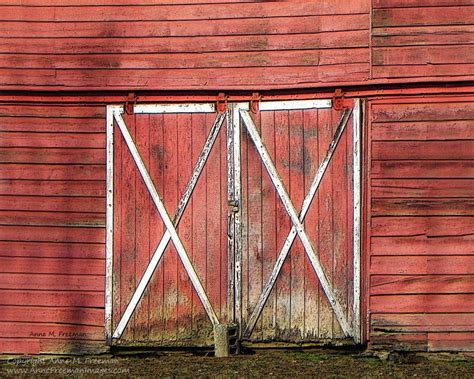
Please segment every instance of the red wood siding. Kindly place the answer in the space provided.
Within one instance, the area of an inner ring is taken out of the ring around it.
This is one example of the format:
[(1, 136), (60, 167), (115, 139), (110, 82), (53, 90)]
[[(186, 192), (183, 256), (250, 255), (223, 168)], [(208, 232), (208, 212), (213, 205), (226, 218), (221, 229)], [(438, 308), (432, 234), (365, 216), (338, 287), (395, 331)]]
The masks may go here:
[(395, 79), (404, 81), (461, 80), (474, 77), (474, 2), (470, 0), (423, 0), (419, 1), (411, 0), (372, 0), (373, 4), (372, 29), (372, 79)]
[(105, 179), (105, 111), (103, 106), (30, 104), (0, 105), (0, 353), (77, 352), (104, 349), (104, 303)]
[(368, 79), (370, 68), (369, 48), (370, 0), (352, 0), (347, 2), (266, 2), (254, 1), (240, 2), (195, 2), (163, 3), (143, 2), (138, 6), (129, 2), (118, 3), (107, 1), (90, 2), (74, 1), (75, 6), (41, 1), (10, 1), (0, 6), (0, 89), (41, 89), (46, 90), (85, 89), (168, 89), (172, 90), (193, 89), (239, 89), (305, 87), (335, 83), (362, 82)]
[(376, 348), (420, 349), (432, 351), (445, 350), (474, 350), (474, 241), (472, 232), (474, 228), (474, 169), (474, 98), (444, 97), (426, 99), (372, 101), (369, 110), (369, 164), (371, 168), (369, 176), (370, 233), (369, 238), (370, 256), (369, 279), (370, 344)]

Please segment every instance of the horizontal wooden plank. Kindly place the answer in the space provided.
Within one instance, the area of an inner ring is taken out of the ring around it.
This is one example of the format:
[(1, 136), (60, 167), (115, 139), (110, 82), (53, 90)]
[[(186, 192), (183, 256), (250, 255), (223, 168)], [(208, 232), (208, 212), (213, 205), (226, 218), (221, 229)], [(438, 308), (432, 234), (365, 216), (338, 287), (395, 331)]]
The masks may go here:
[(38, 38), (53, 37), (69, 38), (80, 37), (120, 37), (124, 38), (137, 37), (178, 37), (249, 35), (295, 34), (326, 32), (348, 30), (369, 29), (369, 23), (370, 19), (368, 14), (341, 14), (336, 17), (332, 15), (300, 16), (297, 20), (284, 16), (274, 17), (270, 20), (263, 20), (259, 18), (237, 19), (191, 20), (178, 22), (172, 21), (140, 21), (130, 20), (126, 22), (109, 22), (101, 24), (94, 22), (69, 22), (65, 23), (45, 22), (10, 22), (0, 24), (0, 35), (11, 38), (28, 37)]
[(41, 7), (50, 6), (61, 6), (65, 7), (70, 6), (78, 7), (76, 6), (92, 5), (96, 6), (101, 5), (127, 5), (132, 6), (141, 5), (179, 5), (200, 4), (205, 3), (209, 4), (216, 3), (240, 3), (253, 2), (256, 0), (178, 0), (174, 1), (170, 0), (166, 1), (161, 0), (157, 3), (156, 1), (148, 0), (96, 0), (98, 1), (90, 0), (76, 0), (66, 3), (62, 0), (48, 0), (46, 5), (44, 0), (2, 0), (2, 5), (20, 5), (26, 7), (30, 6), (32, 7), (43, 6)]
[(200, 88), (211, 90), (234, 88), (254, 88), (258, 86), (264, 89), (276, 87), (283, 88), (296, 88), (318, 83), (325, 83), (367, 80), (369, 72), (369, 64), (356, 63), (352, 64), (336, 65), (328, 67), (324, 66), (278, 67), (257, 67), (251, 68), (193, 69), (181, 70), (178, 77), (176, 70), (135, 70), (132, 77), (130, 70), (92, 70), (85, 76), (83, 70), (29, 70), (26, 77), (22, 70), (0, 69), (0, 74), (4, 77), (3, 88), (40, 88), (47, 87), (54, 90), (51, 86), (75, 88), (84, 88), (91, 89), (104, 88), (128, 90), (132, 87), (138, 89), (159, 89), (190, 90)]
[[(368, 47), (369, 41), (369, 30), (353, 30), (308, 34), (299, 34), (297, 39), (294, 35), (235, 36), (221, 36), (193, 37), (191, 42), (189, 37), (181, 37), (119, 38), (43, 38), (39, 39), (33, 38), (0, 38), (0, 53), (47, 54), (90, 54), (94, 53), (107, 54), (176, 53), (223, 52), (289, 50), (301, 50), (329, 48)], [(110, 67), (121, 67), (117, 64)]]
[(89, 307), (104, 308), (104, 296), (103, 292), (89, 291), (47, 291), (41, 290), (33, 291), (11, 290), (0, 290), (0, 305), (42, 306), (61, 307)]
[(272, 67), (296, 66), (319, 66), (356, 63), (369, 63), (369, 48), (358, 48), (314, 49), (297, 51), (293, 50), (279, 51), (229, 52), (195, 53), (165, 54), (160, 53), (152, 54), (143, 53), (137, 54), (111, 54), (63, 55), (58, 59), (56, 55), (22, 54), (6, 54), (0, 55), (0, 68), (14, 68), (27, 66), (32, 69), (44, 69), (48, 68), (61, 69), (107, 69), (111, 68), (130, 69), (173, 69), (178, 70), (185, 69), (208, 68)]
[(370, 271), (371, 275), (461, 275), (474, 274), (474, 256), (470, 255), (460, 256), (462, 255), (436, 256), (426, 256), (372, 256), (371, 259)]
[(34, 226), (54, 226), (97, 227), (105, 227), (105, 214), (101, 213), (60, 212), (41, 212), (19, 211), (0, 211), (0, 225)]
[(388, 313), (392, 312), (399, 313), (461, 313), (470, 312), (474, 306), (474, 294), (422, 294), (418, 295), (379, 295), (371, 296), (370, 305), (370, 313)]
[(27, 104), (15, 105), (0, 104), (0, 117), (8, 116), (11, 117), (31, 117), (40, 118), (44, 117), (49, 118), (72, 118), (70, 117), (79, 118), (98, 118), (104, 121), (105, 119), (105, 106), (88, 106), (66, 105), (52, 105), (50, 104), (34, 105)]
[[(0, 148), (0, 163), (33, 163), (37, 164), (41, 163), (48, 164), (78, 164), (76, 165), (89, 164), (101, 165), (105, 164), (105, 149), (63, 148), (44, 148), (40, 147), (36, 148), (10, 147), (8, 148)], [(40, 143), (35, 146), (42, 146), (39, 138), (35, 138), (36, 142), (40, 142)], [(33, 146), (33, 142), (29, 143), (25, 143), (23, 144)], [(19, 142), (17, 139), (14, 143)]]
[[(7, 180), (0, 180), (0, 195), (19, 195), (42, 196), (74, 197), (78, 196), (87, 198), (77, 200), (77, 204), (82, 203), (86, 203), (83, 205), (92, 205), (88, 208), (95, 212), (105, 211), (105, 207), (101, 206), (103, 200), (99, 199), (91, 199), (91, 197), (99, 198), (105, 196), (105, 181), (59, 181), (27, 180)], [(44, 201), (47, 199), (37, 199), (37, 205), (41, 200)], [(27, 201), (27, 197), (23, 197), (21, 201)], [(51, 209), (61, 209), (54, 205)], [(67, 209), (80, 209), (78, 208), (73, 208), (67, 207)], [(69, 199), (68, 201), (74, 202), (74, 199)], [(61, 203), (61, 200), (57, 200), (58, 204)], [(40, 209), (36, 205), (34, 209)], [(0, 204), (2, 201), (2, 197), (0, 197)], [(9, 200), (14, 201), (14, 197)], [(6, 204), (5, 199), (2, 204)], [(61, 199), (64, 204), (65, 199)]]
[[(400, 47), (372, 48), (372, 63), (377, 66), (390, 65), (428, 65), (451, 64), (465, 64), (474, 62), (474, 45), (462, 45), (460, 40), (456, 46), (430, 46), (428, 49), (417, 46), (409, 47)], [(474, 32), (472, 38), (474, 43)]]
[(0, 196), (0, 210), (7, 211), (34, 211), (67, 212), (96, 213), (103, 215), (105, 212), (105, 199), (102, 197), (60, 197), (32, 196)]
[(474, 102), (464, 101), (456, 100), (458, 101), (450, 101), (435, 103), (407, 103), (394, 105), (392, 104), (383, 104), (381, 103), (372, 105), (371, 121), (376, 122), (398, 122), (402, 120), (405, 122), (413, 121), (418, 122), (423, 121), (474, 120)]
[(474, 178), (474, 160), (455, 161), (451, 160), (427, 160), (423, 161), (415, 160), (395, 160), (391, 161), (372, 161), (372, 169), (371, 173), (373, 178), (460, 178), (467, 179)]
[(28, 339), (22, 338), (0, 338), (0, 352), (7, 354), (67, 354), (71, 355), (84, 354), (102, 354), (107, 352), (108, 348), (103, 341), (71, 340), (73, 339), (38, 339), (32, 338)]
[(422, 78), (426, 81), (431, 81), (431, 78), (442, 77), (449, 79), (451, 81), (462, 80), (462, 77), (471, 77), (474, 73), (474, 64), (439, 64), (437, 65), (421, 64), (419, 65), (413, 65), (409, 66), (397, 65), (373, 66), (373, 78), (393, 78), (391, 79), (400, 78)]
[(59, 131), (50, 133), (46, 132), (39, 133), (33, 132), (0, 132), (0, 147), (26, 147), (49, 148), (88, 148), (105, 149), (105, 133), (60, 133)]
[(386, 140), (398, 141), (407, 140), (417, 140), (421, 141), (426, 140), (465, 140), (474, 139), (474, 124), (472, 120), (452, 121), (436, 120), (418, 122), (414, 121), (408, 122), (373, 123), (371, 123), (371, 141)]
[(474, 197), (474, 179), (392, 179), (388, 180), (384, 179), (373, 179), (371, 182), (371, 193), (373, 198), (391, 198), (395, 197), (418, 198), (429, 198), (442, 197), (447, 198)]
[(5, 241), (27, 241), (50, 242), (61, 242), (96, 243), (105, 243), (105, 229), (93, 227), (89, 228), (83, 227), (52, 227), (30, 226), (0, 226), (0, 240)]
[(370, 282), (370, 294), (375, 295), (417, 294), (426, 293), (474, 293), (474, 275), (422, 275), (418, 276), (412, 275), (380, 275), (371, 275)]
[(0, 116), (0, 131), (43, 132), (85, 133), (96, 133), (101, 132), (105, 133), (105, 124), (104, 119), (96, 118), (64, 117), (58, 118), (53, 116), (51, 117), (24, 117), (20, 116), (18, 117), (13, 113), (10, 114), (16, 117), (4, 116)]
[(371, 220), (371, 236), (403, 236), (426, 235), (432, 238), (447, 236), (458, 236), (474, 234), (474, 217), (446, 217), (427, 216), (423, 217), (373, 217)]
[(459, 313), (455, 314), (451, 313), (425, 314), (383, 314), (373, 313), (371, 316), (371, 326), (416, 326), (428, 328), (437, 328), (440, 330), (449, 330), (449, 326), (461, 327), (465, 327), (465, 330), (474, 327), (474, 313)]
[[(379, 28), (375, 29), (372, 35), (373, 57), (373, 61), (375, 65), (394, 64), (424, 64), (461, 63), (468, 63), (472, 62), (468, 55), (464, 58), (455, 50), (456, 46), (462, 47), (460, 50), (471, 50), (474, 42), (474, 25), (451, 25), (447, 26), (421, 27)], [(446, 54), (445, 49), (453, 53), (452, 57)], [(439, 53), (439, 56), (433, 55), (432, 50)], [(397, 60), (396, 52), (399, 52), (400, 56)], [(404, 63), (388, 63), (390, 62), (406, 62)], [(418, 52), (419, 56), (414, 52)]]
[(426, 235), (416, 235), (418, 236), (395, 237), (372, 237), (370, 242), (371, 246), (371, 253), (375, 255), (411, 255), (415, 254), (426, 255), (443, 255), (466, 254), (474, 254), (474, 235), (452, 236), (448, 236), (433, 238)]
[[(2, 273), (0, 279), (0, 289), (45, 290), (102, 291), (104, 291), (105, 281), (105, 268), (101, 275), (90, 275), (84, 266), (85, 271), (81, 271), (79, 276), (70, 273), (64, 274), (57, 274), (54, 268), (55, 264), (51, 262), (51, 258), (41, 258), (34, 260), (28, 258), (28, 262), (36, 262), (42, 266), (43, 262), (53, 268), (53, 273), (48, 274), (36, 273), (36, 269), (34, 269), (35, 273), (30, 273), (26, 274), (20, 273)], [(10, 265), (13, 262), (23, 262), (26, 260), (16, 257), (10, 259)], [(64, 268), (64, 264), (61, 260), (57, 265), (59, 271)], [(73, 265), (79, 260), (68, 259)], [(92, 262), (92, 267), (96, 266), (96, 262)], [(3, 270), (7, 271), (9, 267), (4, 267)], [(5, 319), (0, 316), (0, 320), (5, 321)], [(13, 319), (9, 321), (21, 321)], [(87, 263), (93, 260), (86, 260)], [(3, 263), (5, 258), (1, 258)], [(37, 320), (28, 320), (32, 322)]]
[(454, 333), (455, 332), (447, 333), (428, 333), (428, 350), (431, 352), (448, 351), (463, 352), (465, 351), (470, 352), (474, 351), (474, 332), (470, 331)]
[(57, 338), (66, 339), (95, 340), (99, 341), (104, 339), (104, 334), (103, 327), (87, 325), (70, 325), (55, 323), (22, 323), (0, 322), (0, 335), (5, 338), (27, 338), (52, 339)]
[(372, 0), (373, 8), (398, 8), (419, 7), (442, 6), (449, 6), (470, 5), (474, 5), (474, 0)]
[(105, 180), (105, 165), (72, 165), (58, 164), (54, 165), (38, 164), (2, 164), (0, 167), (0, 180), (7, 179), (21, 179), (44, 180)]
[[(43, 257), (39, 258), (23, 257), (0, 257), (1, 269), (2, 273), (22, 273), (34, 275), (37, 274), (42, 274), (91, 275), (100, 276), (105, 274), (105, 263), (103, 259), (81, 259), (59, 258), (49, 258)], [(59, 280), (63, 277), (59, 276), (51, 275), (49, 279), (56, 282), (57, 290), (72, 290), (67, 285), (67, 281), (63, 283)], [(85, 275), (82, 280), (85, 282), (89, 279)], [(2, 284), (2, 279), (0, 279), (0, 287)]]
[(407, 333), (398, 333), (376, 332), (372, 331), (370, 334), (369, 345), (369, 349), (373, 350), (398, 351), (428, 351), (427, 332)]
[(372, 22), (373, 27), (401, 26), (424, 25), (440, 25), (463, 24), (474, 24), (474, 12), (472, 6), (457, 6), (455, 7), (423, 7), (405, 8), (383, 9), (374, 9), (373, 13)]
[[(433, 160), (438, 159), (452, 159), (450, 160), (474, 159), (474, 140), (462, 140), (458, 141), (385, 141), (381, 142), (377, 141), (371, 143), (371, 155), (373, 160), (390, 160), (413, 159)], [(473, 122), (473, 130), (474, 128), (474, 120)]]
[(209, 4), (189, 5), (180, 7), (178, 12), (176, 6), (170, 5), (127, 6), (119, 7), (115, 6), (71, 7), (31, 7), (4, 6), (0, 7), (0, 20), (35, 21), (105, 21), (152, 20), (156, 21), (175, 20), (201, 20), (247, 18), (295, 17), (313, 15), (328, 15), (362, 13), (368, 13), (370, 4), (365, 0), (355, 0), (343, 4), (323, 2), (283, 2), (276, 8), (273, 3), (225, 4)]
[(14, 306), (0, 306), (0, 321), (5, 322), (54, 323), (63, 323), (81, 325), (104, 326), (104, 310), (99, 308), (59, 307), (36, 307)]
[(415, 199), (403, 198), (399, 199), (395, 198), (372, 198), (371, 207), (371, 212), (372, 216), (459, 216), (474, 216), (474, 199), (455, 199), (451, 198)]
[(38, 258), (53, 257), (65, 259), (70, 258), (97, 259), (105, 259), (105, 243), (63, 243), (41, 242), (34, 242), (22, 241), (18, 242), (12, 241), (0, 241), (0, 256), (21, 257), (36, 257)]

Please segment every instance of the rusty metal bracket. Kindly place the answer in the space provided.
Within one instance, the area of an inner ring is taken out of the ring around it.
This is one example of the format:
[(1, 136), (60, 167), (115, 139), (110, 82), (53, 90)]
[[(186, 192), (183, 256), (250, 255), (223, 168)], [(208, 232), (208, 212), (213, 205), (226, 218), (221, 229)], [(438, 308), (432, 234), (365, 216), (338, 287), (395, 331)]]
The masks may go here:
[(339, 111), (352, 107), (352, 101), (344, 98), (345, 93), (340, 89), (336, 89), (332, 100), (332, 106), (334, 110)]
[(216, 102), (216, 108), (218, 113), (221, 114), (226, 112), (227, 110), (227, 108), (228, 96), (224, 94), (223, 92), (218, 94)]
[(138, 98), (135, 93), (131, 92), (128, 95), (128, 97), (125, 103), (125, 112), (129, 115), (133, 115), (134, 113), (134, 107), (137, 102)]
[(258, 92), (254, 92), (252, 95), (252, 97), (250, 103), (250, 111), (255, 114), (258, 113), (259, 109), (259, 102), (261, 101), (262, 97)]

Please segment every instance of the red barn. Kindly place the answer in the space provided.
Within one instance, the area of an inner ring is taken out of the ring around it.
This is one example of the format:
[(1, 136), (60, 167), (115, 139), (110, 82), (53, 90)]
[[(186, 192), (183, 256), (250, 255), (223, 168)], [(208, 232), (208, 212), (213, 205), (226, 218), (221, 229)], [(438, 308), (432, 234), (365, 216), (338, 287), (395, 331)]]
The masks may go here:
[(144, 0), (1, 0), (0, 15), (0, 353), (86, 353), (106, 350), (111, 346), (212, 346), (214, 329), (220, 324), (237, 325), (236, 338), (244, 343), (285, 341), (333, 344), (366, 344), (373, 349), (429, 351), (474, 351), (474, 0), (395, 0), (301, 1), (199, 0), (160, 1)]

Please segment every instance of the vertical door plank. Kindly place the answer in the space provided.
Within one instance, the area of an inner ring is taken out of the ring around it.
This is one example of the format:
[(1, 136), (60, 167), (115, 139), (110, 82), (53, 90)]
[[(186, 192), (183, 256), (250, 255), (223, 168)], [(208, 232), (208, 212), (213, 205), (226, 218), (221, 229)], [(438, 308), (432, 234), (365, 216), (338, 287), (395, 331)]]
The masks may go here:
[[(136, 247), (135, 243), (136, 237), (136, 181), (139, 174), (135, 163), (127, 146), (123, 143), (123, 149), (122, 157), (123, 161), (122, 168), (122, 186), (127, 190), (122, 191), (122, 210), (121, 215), (122, 223), (121, 244), (122, 248), (120, 252), (122, 256), (120, 269), (121, 275), (121, 295), (120, 314), (122, 315), (135, 289), (135, 273)], [(135, 116), (130, 116), (125, 114), (123, 118), (126, 124), (130, 134), (134, 140), (136, 135), (135, 130)], [(124, 332), (121, 340), (133, 340), (134, 336), (134, 319), (132, 318)]]
[[(262, 167), (262, 239), (263, 283), (266, 283), (271, 274), (279, 252), (276, 237), (276, 203), (279, 201), (272, 183), (269, 177)], [(275, 136), (275, 125), (274, 112), (268, 111), (261, 113), (261, 131), (262, 139), (272, 159), (276, 157)], [(262, 320), (262, 338), (266, 339), (274, 335), (276, 311), (276, 303), (277, 299), (275, 286), (274, 287), (262, 312), (261, 318)]]
[[(178, 176), (178, 196), (180, 199), (192, 174), (194, 164), (196, 162), (192, 155), (192, 114), (178, 114), (177, 136)], [(192, 284), (183, 266), (179, 262), (178, 267), (178, 289), (177, 293), (178, 299), (177, 310), (178, 318), (177, 322), (178, 338), (191, 338), (192, 322), (192, 297), (193, 289)], [(178, 233), (190, 259), (192, 258), (192, 207), (189, 202), (179, 223)]]
[[(334, 162), (330, 162), (320, 186), (318, 193), (319, 209), (319, 215), (318, 219), (319, 225), (319, 256), (321, 264), (327, 276), (330, 283), (332, 283), (332, 262), (333, 240), (333, 206), (332, 193), (333, 171)], [(332, 113), (332, 109), (323, 109), (318, 111), (318, 126), (320, 130), (319, 139), (319, 165), (325, 156), (332, 138), (333, 124)], [(326, 296), (321, 287), (320, 292), (319, 318), (320, 338), (332, 338), (332, 327), (333, 313)]]
[[(240, 120), (240, 133), (241, 139), (240, 143), (241, 147), (241, 198), (242, 204), (240, 209), (241, 215), (241, 247), (242, 255), (241, 278), (242, 287), (241, 306), (242, 318), (243, 322), (248, 319), (249, 301), (249, 288), (251, 279), (248, 274), (249, 268), (249, 251), (248, 238), (250, 230), (248, 223), (249, 202), (248, 185), (250, 167), (252, 164), (248, 159), (249, 152), (254, 149), (252, 142), (248, 134), (244, 123)], [(238, 114), (237, 110), (234, 114), (235, 118)]]
[[(347, 169), (348, 165), (346, 152), (348, 148), (347, 130), (353, 128), (349, 119), (345, 131), (341, 137), (333, 156), (333, 228), (334, 243), (333, 256), (333, 282), (335, 295), (344, 309), (347, 309), (347, 283), (348, 273), (347, 269), (348, 261), (348, 242), (350, 235), (348, 228), (348, 218), (352, 215), (348, 211), (348, 199), (349, 193), (347, 192), (349, 172)], [(343, 336), (342, 330), (335, 316), (333, 319), (333, 330), (334, 336), (341, 337)], [(335, 129), (342, 113), (333, 111), (333, 126), (332, 133), (334, 134)]]
[[(150, 302), (149, 312), (150, 328), (150, 340), (156, 341), (161, 344), (163, 338), (164, 320), (164, 266), (162, 258), (157, 267), (149, 284)], [(164, 115), (150, 115), (150, 174), (159, 193), (163, 196), (164, 180), (164, 169), (165, 165), (164, 160)], [(150, 206), (150, 245), (151, 249), (155, 250), (165, 231), (163, 222), (154, 205)]]
[[(177, 148), (178, 144), (177, 131), (177, 124), (178, 120), (176, 114), (166, 114), (164, 118), (164, 163), (165, 167), (164, 174), (164, 185), (162, 190), (165, 206), (169, 215), (174, 214), (178, 201), (178, 179), (177, 174), (179, 169), (178, 164), (178, 155)], [(174, 245), (171, 240), (163, 256), (164, 278), (164, 323), (164, 332), (166, 335), (165, 339), (172, 341), (176, 340), (177, 326), (177, 305), (178, 299), (177, 292), (178, 270), (178, 256)], [(179, 267), (182, 267), (181, 262), (179, 262)]]
[[(150, 217), (150, 196), (146, 187), (140, 175), (137, 175), (135, 184), (136, 192), (136, 235), (135, 246), (136, 252), (135, 277), (135, 288), (136, 288), (150, 260), (150, 241), (149, 237)], [(148, 339), (149, 331), (149, 322), (148, 318), (149, 310), (149, 290), (145, 292), (135, 311), (134, 318), (134, 337), (135, 341), (143, 341)], [(150, 166), (149, 151), (149, 115), (136, 115), (136, 146), (148, 171)]]
[[(248, 293), (248, 301), (247, 305), (243, 310), (243, 318), (247, 320), (262, 290), (262, 243), (261, 239), (262, 233), (262, 167), (258, 153), (253, 143), (249, 140), (249, 146), (246, 159), (248, 163), (247, 182), (247, 187), (246, 191), (247, 197), (247, 216), (246, 220), (247, 226), (247, 249), (248, 255), (247, 259)], [(259, 133), (261, 133), (260, 113), (251, 116)], [(261, 336), (261, 320), (257, 322), (254, 336)]]
[[(207, 163), (206, 191), (207, 201), (206, 213), (207, 221), (207, 235), (206, 250), (207, 284), (206, 291), (210, 302), (216, 309), (220, 308), (219, 302), (220, 298), (221, 283), (220, 278), (221, 274), (220, 259), (221, 250), (220, 249), (220, 235), (223, 225), (221, 225), (221, 213), (220, 204), (221, 206), (220, 163), (221, 157), (217, 141), (210, 153)], [(213, 124), (215, 118), (215, 114), (206, 114), (206, 120), (204, 128), (207, 136)]]
[[(304, 266), (305, 320), (304, 333), (304, 337), (313, 340), (317, 339), (319, 335), (319, 283), (309, 259), (305, 253)], [(309, 110), (304, 112), (304, 136), (303, 145), (305, 168), (305, 196), (308, 192), (311, 184), (319, 166), (319, 146), (318, 141), (319, 135), (318, 114), (318, 110)], [(305, 218), (304, 226), (306, 231), (316, 250), (319, 252), (319, 214), (318, 193), (316, 193)]]
[[(192, 262), (204, 288), (207, 290), (208, 285), (206, 265), (207, 263), (206, 257), (207, 233), (207, 221), (206, 212), (207, 204), (206, 195), (207, 167), (205, 166), (197, 183), (191, 199), (192, 211)], [(197, 161), (199, 155), (205, 142), (207, 129), (206, 125), (207, 119), (204, 114), (194, 114), (192, 118), (192, 150), (193, 162)], [(203, 324), (207, 322), (207, 316), (198, 296), (193, 289), (192, 302), (192, 312), (193, 332), (199, 332)]]
[[(305, 167), (304, 163), (303, 126), (303, 110), (294, 110), (289, 112), (289, 148), (290, 158), (289, 163), (290, 175), (288, 191), (292, 202), (297, 212), (299, 212), (304, 198), (304, 173)], [(305, 252), (302, 244), (299, 238), (296, 238), (294, 242), (289, 256), (291, 260), (291, 318), (290, 323), (291, 337), (296, 340), (301, 340), (302, 337), (301, 332), (304, 327), (304, 259)]]
[[(289, 163), (290, 157), (289, 144), (288, 111), (279, 111), (275, 113), (275, 135), (276, 155), (274, 160), (276, 169), (280, 176), (284, 185), (288, 191), (290, 179), (289, 174)], [(290, 328), (291, 306), (290, 298), (291, 294), (291, 255), (290, 253), (282, 267), (281, 272), (277, 281), (277, 299), (278, 303), (277, 314), (277, 337), (284, 337), (284, 332)], [(291, 227), (291, 223), (288, 215), (282, 204), (281, 199), (277, 198), (276, 223), (276, 227), (278, 252), (280, 251)]]

